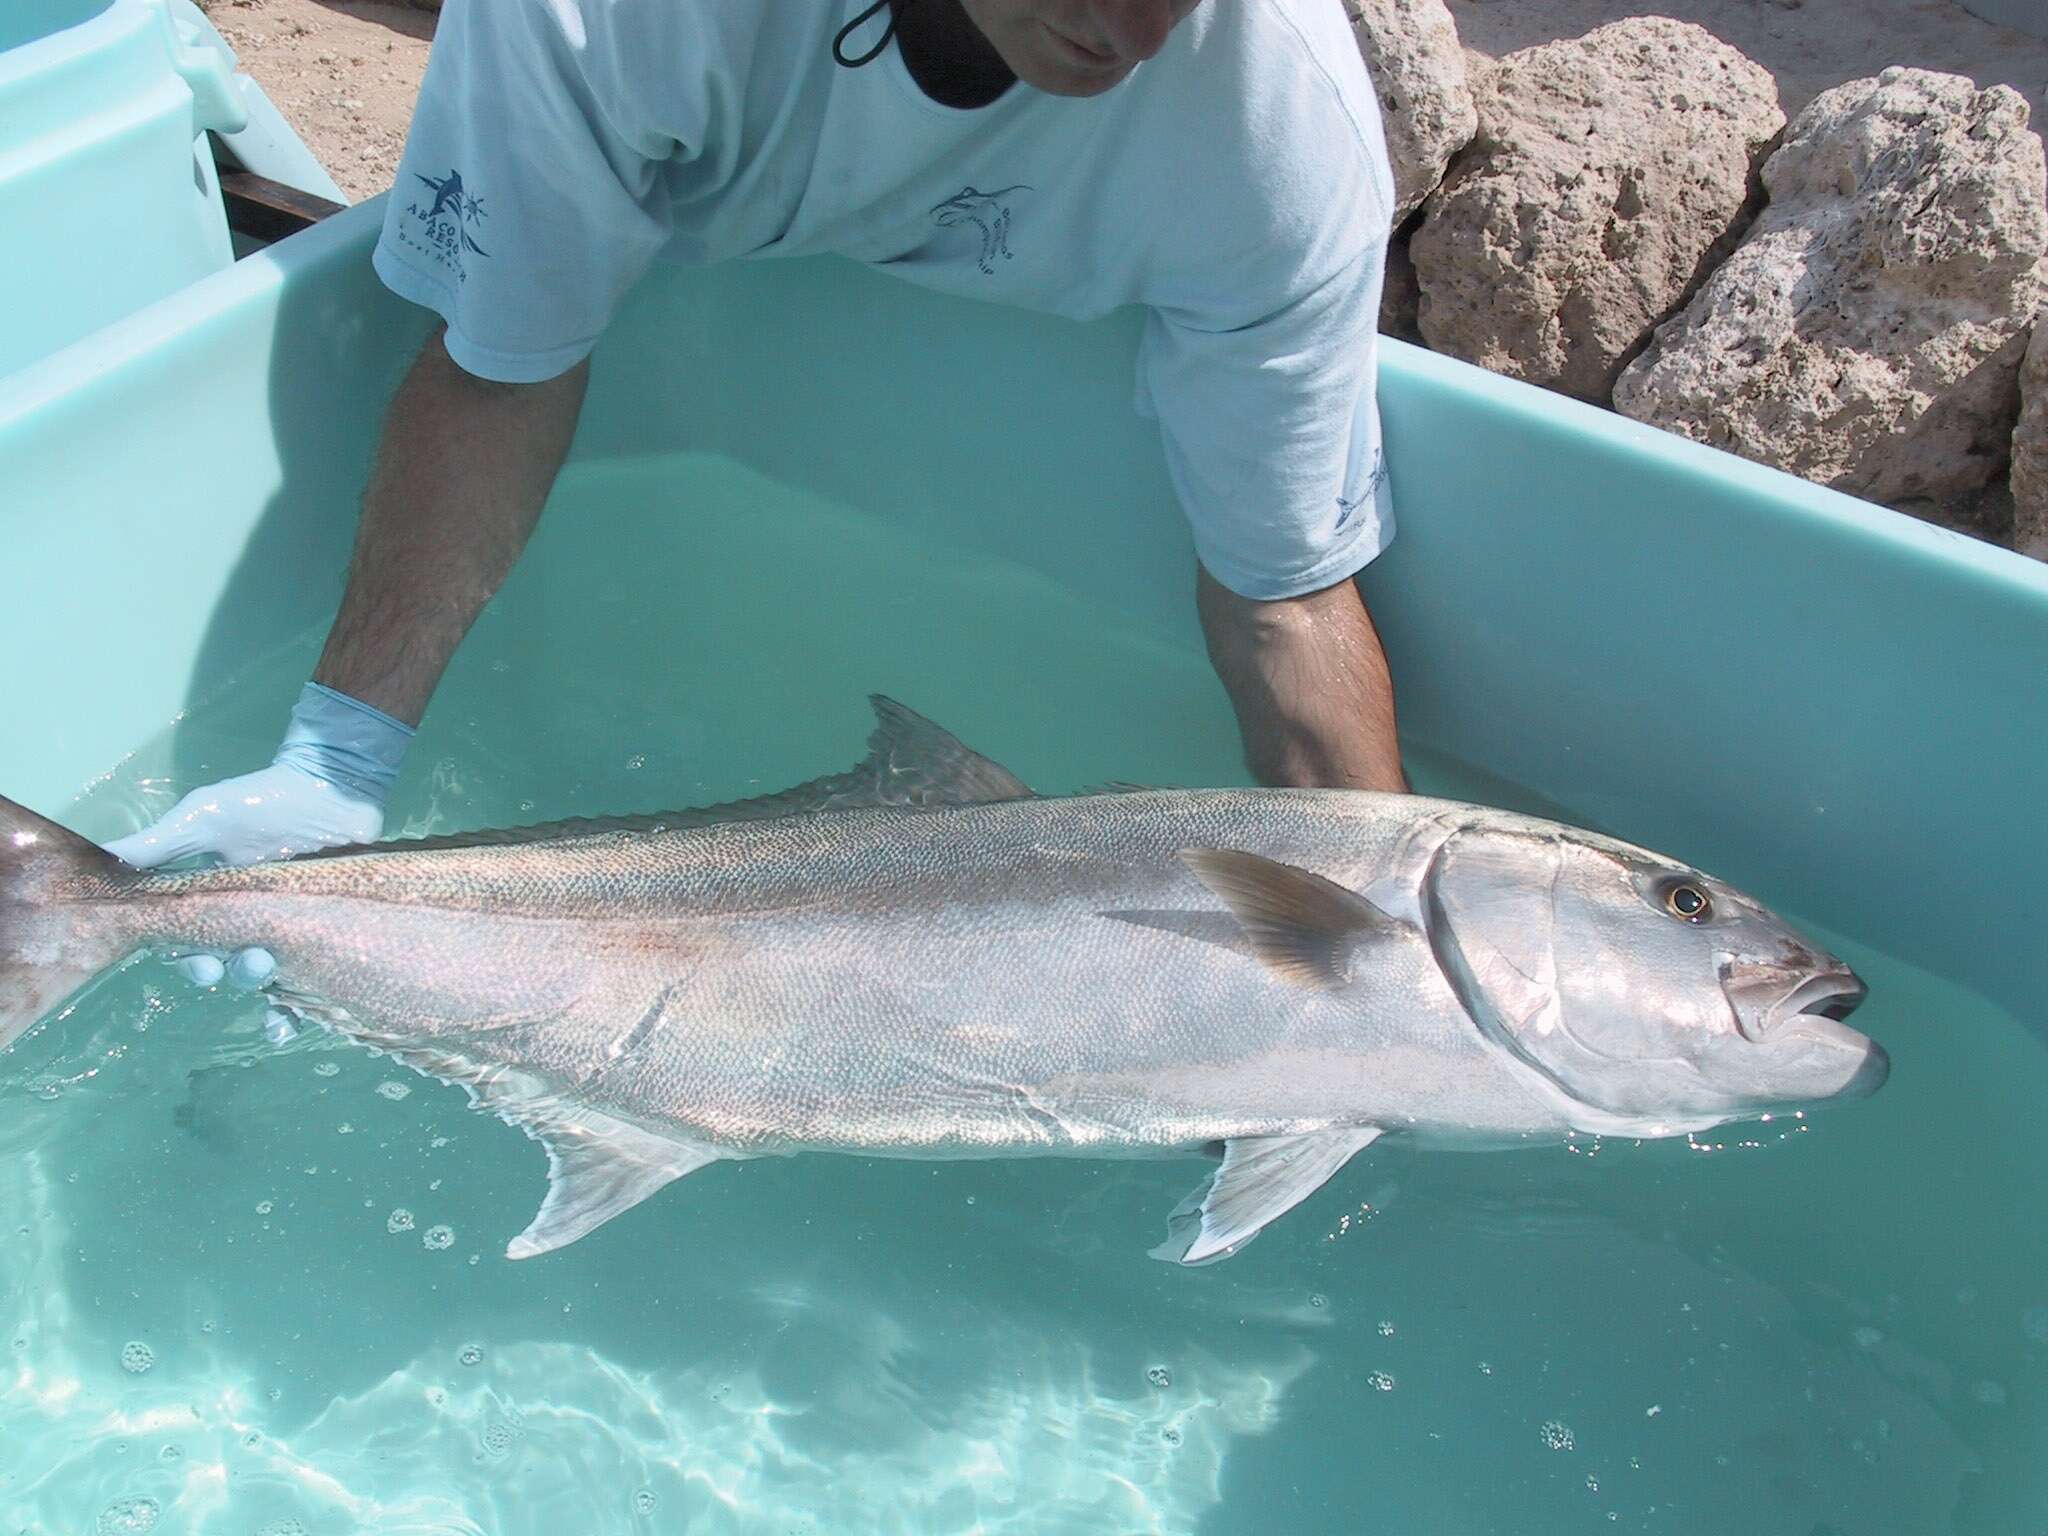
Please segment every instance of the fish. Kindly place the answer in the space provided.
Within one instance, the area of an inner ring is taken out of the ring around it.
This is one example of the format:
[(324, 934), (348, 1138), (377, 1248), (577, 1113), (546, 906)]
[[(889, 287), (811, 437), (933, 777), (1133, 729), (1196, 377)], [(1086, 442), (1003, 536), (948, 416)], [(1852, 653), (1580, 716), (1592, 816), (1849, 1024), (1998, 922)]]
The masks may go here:
[(674, 815), (575, 821), (356, 846), (247, 868), (142, 873), (28, 809), (0, 799), (0, 1049), (126, 957), (263, 947), (279, 962), (273, 997), (299, 1015), (448, 1084), (545, 1146), (550, 1180), (538, 1213), (505, 1252), (526, 1259), (572, 1243), (677, 1180), (725, 1161), (812, 1152), (920, 1159), (1210, 1157), (1210, 1176), (1172, 1212), (1154, 1256), (1191, 1267), (1228, 1258), (1382, 1137), (1478, 1152), (1595, 1134), (1658, 1138), (1876, 1091), (1890, 1071), (1884, 1048), (1843, 1022), (1867, 992), (1854, 973), (1751, 898), (1683, 862), (1586, 830), (1491, 807), (1333, 788), (1108, 789), (1050, 798), (903, 705), (875, 696), (877, 723), (862, 763), (778, 794)]

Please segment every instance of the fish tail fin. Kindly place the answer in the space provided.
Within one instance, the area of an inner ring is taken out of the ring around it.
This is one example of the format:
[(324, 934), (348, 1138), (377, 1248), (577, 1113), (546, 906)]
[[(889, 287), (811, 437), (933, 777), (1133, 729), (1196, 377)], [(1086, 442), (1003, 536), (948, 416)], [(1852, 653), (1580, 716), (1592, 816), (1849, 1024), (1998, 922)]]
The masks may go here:
[(117, 897), (138, 877), (115, 857), (84, 838), (0, 796), (0, 1050), (122, 955), (129, 941), (123, 927), (95, 907)]

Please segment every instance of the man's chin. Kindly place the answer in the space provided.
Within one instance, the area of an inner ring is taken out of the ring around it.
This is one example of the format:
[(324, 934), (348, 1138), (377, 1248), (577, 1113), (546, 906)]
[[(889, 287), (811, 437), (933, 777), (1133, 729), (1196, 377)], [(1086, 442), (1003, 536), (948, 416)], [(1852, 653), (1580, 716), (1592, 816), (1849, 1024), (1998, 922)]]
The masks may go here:
[(1013, 73), (1026, 84), (1045, 94), (1073, 98), (1084, 98), (1100, 95), (1123, 81), (1136, 66), (1132, 63), (1118, 63), (1105, 68), (1092, 67), (1035, 51), (1028, 58), (1006, 58)]
[(1046, 94), (1070, 98), (1094, 97), (1109, 91), (1128, 77), (1135, 65), (1123, 65), (1111, 70), (1100, 72), (1084, 72), (1061, 67), (1049, 67), (1016, 72), (1024, 83)]

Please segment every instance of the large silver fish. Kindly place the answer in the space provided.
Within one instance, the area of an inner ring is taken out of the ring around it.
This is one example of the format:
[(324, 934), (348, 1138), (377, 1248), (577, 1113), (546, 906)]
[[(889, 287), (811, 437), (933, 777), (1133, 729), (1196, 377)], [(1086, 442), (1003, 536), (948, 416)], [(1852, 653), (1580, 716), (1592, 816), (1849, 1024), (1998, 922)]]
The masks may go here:
[(96, 974), (138, 948), (270, 948), (294, 1007), (473, 1095), (548, 1147), (551, 1185), (537, 1218), (507, 1249), (517, 1259), (567, 1244), (679, 1177), (719, 1160), (818, 1150), (917, 1158), (1221, 1155), (1212, 1178), (1172, 1214), (1160, 1257), (1194, 1265), (1229, 1255), (1383, 1134), (1467, 1148), (1509, 1146), (1581, 1131), (1654, 1138), (1876, 1088), (1888, 1072), (1883, 1050), (1839, 1021), (1865, 993), (1856, 977), (1753, 901), (1694, 869), (1620, 842), (1518, 814), (1423, 798), (1311, 790), (1128, 791), (1049, 800), (902, 707), (877, 699), (880, 722), (863, 765), (783, 794), (710, 811), (392, 843), (248, 869), (141, 875), (64, 829), (0, 799), (0, 1047)]

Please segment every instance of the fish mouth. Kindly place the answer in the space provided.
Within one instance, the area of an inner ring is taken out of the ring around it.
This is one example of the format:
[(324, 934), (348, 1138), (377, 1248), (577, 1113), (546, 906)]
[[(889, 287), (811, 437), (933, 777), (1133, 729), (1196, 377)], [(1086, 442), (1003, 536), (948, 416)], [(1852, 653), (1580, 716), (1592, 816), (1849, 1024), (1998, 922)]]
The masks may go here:
[(1845, 1020), (1868, 996), (1868, 988), (1853, 972), (1844, 967), (1840, 970), (1811, 977), (1795, 986), (1769, 1013), (1768, 1022), (1775, 1024), (1796, 1015), (1813, 1015), (1839, 1022)]
[(1817, 971), (1808, 966), (1795, 968), (1723, 958), (1719, 966), (1721, 987), (1744, 1037), (1761, 1044), (1797, 1018), (1841, 1024), (1868, 996), (1868, 988), (1854, 972), (1839, 962)]

